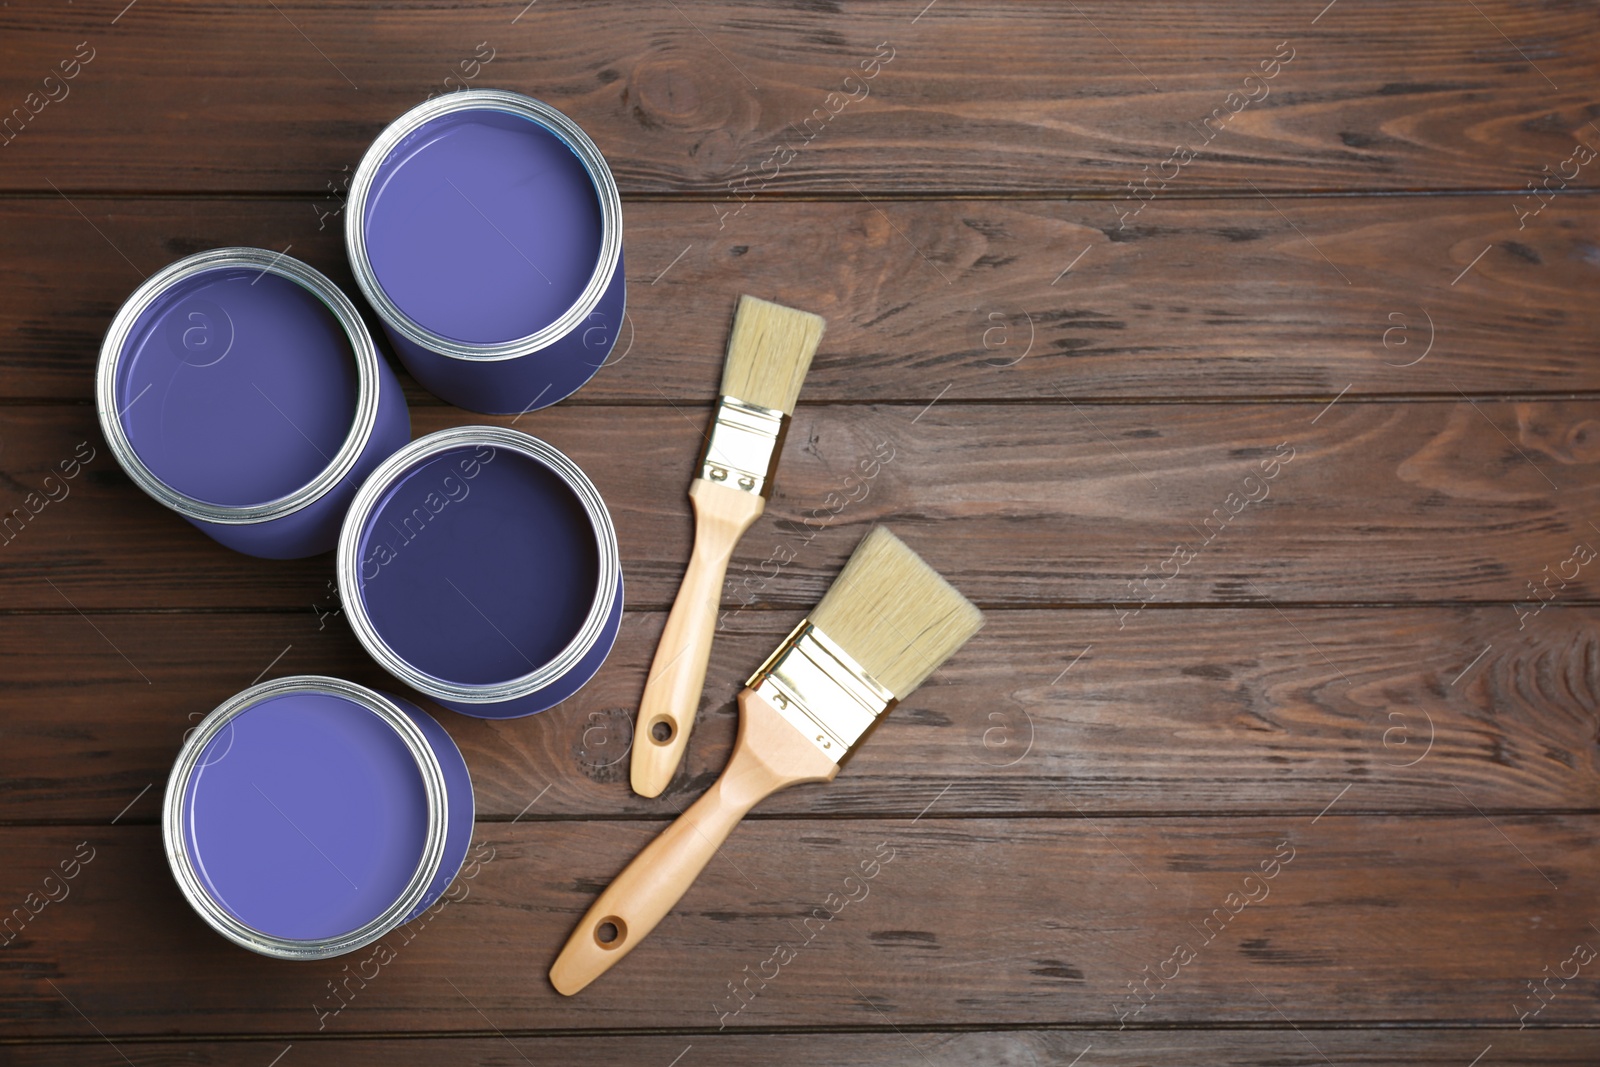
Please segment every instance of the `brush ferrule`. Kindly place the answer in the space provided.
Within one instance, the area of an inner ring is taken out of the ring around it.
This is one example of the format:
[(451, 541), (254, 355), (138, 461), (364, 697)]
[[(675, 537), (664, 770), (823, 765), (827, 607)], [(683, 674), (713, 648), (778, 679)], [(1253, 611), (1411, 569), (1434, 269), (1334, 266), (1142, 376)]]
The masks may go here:
[(730, 396), (722, 396), (719, 401), (700, 461), (699, 476), (715, 483), (770, 498), (771, 485), (789, 418), (784, 412), (751, 404)]
[(824, 753), (840, 763), (880, 716), (898, 703), (894, 695), (874, 681), (848, 654), (808, 621), (804, 619), (746, 684)]

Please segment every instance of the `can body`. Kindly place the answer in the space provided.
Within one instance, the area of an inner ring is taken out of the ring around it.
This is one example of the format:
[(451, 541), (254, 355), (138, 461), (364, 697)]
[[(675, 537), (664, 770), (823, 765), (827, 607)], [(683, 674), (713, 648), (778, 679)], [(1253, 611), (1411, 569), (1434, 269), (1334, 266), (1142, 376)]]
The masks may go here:
[(604, 663), (621, 624), (623, 585), (614, 527), (594, 485), (569, 458), (544, 442), (506, 427), (468, 426), (441, 431), (417, 440), (385, 461), (362, 486), (348, 511), (336, 558), (341, 596), (350, 625), (371, 656), (397, 678), (452, 710), (479, 717), (509, 718), (544, 710), (572, 696)]
[(438, 723), (410, 702), (330, 677), (297, 676), (255, 685), (216, 708), (186, 739), (168, 783), (163, 815), (166, 854), (179, 888), (203, 920), (225, 937), (260, 954), (287, 959), (324, 959), (368, 945), (427, 908), (443, 894), (465, 859), (473, 828), (474, 807), (471, 781), (459, 750)]
[(466, 90), (425, 102), (391, 123), (366, 153), (351, 183), (344, 234), (353, 274), (408, 370), (430, 391), (455, 405), (487, 413), (512, 414), (547, 406), (571, 394), (597, 372), (616, 342), (625, 313), (620, 200), (613, 178), (597, 147), (571, 119), (540, 101), (501, 90)]
[(235, 550), (268, 558), (296, 558), (328, 551), (335, 545), (344, 510), (368, 472), (410, 438), (409, 417), (396, 375), (379, 354), (354, 304), (323, 275), (292, 257), (261, 249), (229, 248), (199, 253), (170, 265), (146, 281), (121, 307), (102, 346), (96, 381), (98, 416), (110, 448), (125, 472), (146, 493), (219, 542)]

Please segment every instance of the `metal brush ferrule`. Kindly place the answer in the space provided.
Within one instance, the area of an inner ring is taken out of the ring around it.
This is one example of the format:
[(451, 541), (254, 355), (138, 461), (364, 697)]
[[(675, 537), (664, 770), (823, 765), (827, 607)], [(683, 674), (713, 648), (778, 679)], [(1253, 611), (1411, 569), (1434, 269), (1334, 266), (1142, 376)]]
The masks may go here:
[(807, 619), (802, 621), (777, 650), (749, 679), (746, 686), (762, 697), (823, 753), (840, 763), (881, 715), (898, 703), (894, 695), (874, 681), (865, 670)]
[(730, 396), (722, 396), (719, 401), (699, 464), (699, 476), (712, 482), (770, 498), (771, 486), (789, 419), (785, 413), (751, 404)]

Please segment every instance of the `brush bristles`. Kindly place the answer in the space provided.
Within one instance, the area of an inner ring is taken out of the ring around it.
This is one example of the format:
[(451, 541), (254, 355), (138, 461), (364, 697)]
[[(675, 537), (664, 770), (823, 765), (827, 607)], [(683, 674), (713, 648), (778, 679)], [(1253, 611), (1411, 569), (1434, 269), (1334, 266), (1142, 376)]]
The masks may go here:
[(720, 393), (755, 405), (791, 414), (824, 330), (823, 318), (746, 295), (740, 298), (728, 346)]
[(885, 527), (877, 527), (863, 540), (818, 606), (809, 616), (812, 624), (856, 661), (870, 677), (902, 700), (982, 627), (984, 619), (979, 610)]

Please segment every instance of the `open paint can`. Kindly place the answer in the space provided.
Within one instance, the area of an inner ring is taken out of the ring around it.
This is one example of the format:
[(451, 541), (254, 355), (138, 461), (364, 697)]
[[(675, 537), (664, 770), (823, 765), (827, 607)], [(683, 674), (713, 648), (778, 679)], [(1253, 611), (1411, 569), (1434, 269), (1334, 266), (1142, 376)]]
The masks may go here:
[(424, 102), (392, 123), (369, 148), (351, 183), (346, 212), (346, 244), (354, 277), (381, 320), (405, 366), (423, 386), (452, 404), (484, 413), (519, 413), (552, 404), (571, 394), (597, 372), (614, 345), (625, 312), (620, 199), (614, 180), (597, 146), (572, 120), (548, 105), (510, 91), (464, 90)]
[(381, 464), (358, 492), (345, 521), (336, 557), (341, 598), (352, 630), (378, 663), (407, 685), (456, 711), (483, 718), (510, 718), (544, 710), (572, 696), (598, 669), (612, 648), (622, 618), (623, 588), (616, 537), (609, 513), (592, 482), (566, 455), (539, 439), (509, 428), (470, 426), (440, 431), (416, 440)]
[(111, 450), (126, 473), (142, 490), (229, 548), (257, 556), (294, 559), (333, 549), (345, 509), (367, 473), (410, 438), (409, 416), (396, 376), (381, 357), (354, 304), (318, 270), (280, 253), (250, 248), (223, 248), (196, 254), (170, 265), (143, 282), (115, 315), (101, 349), (95, 388), (99, 420)]
[(228, 939), (264, 955), (288, 959), (320, 959), (345, 953), (376, 941), (432, 904), (448, 887), (462, 865), (473, 831), (474, 801), (466, 765), (452, 739), (434, 719), (409, 702), (334, 678), (298, 675), (255, 685), (212, 711), (185, 741), (168, 783), (162, 823), (167, 857), (182, 893), (205, 921)]

